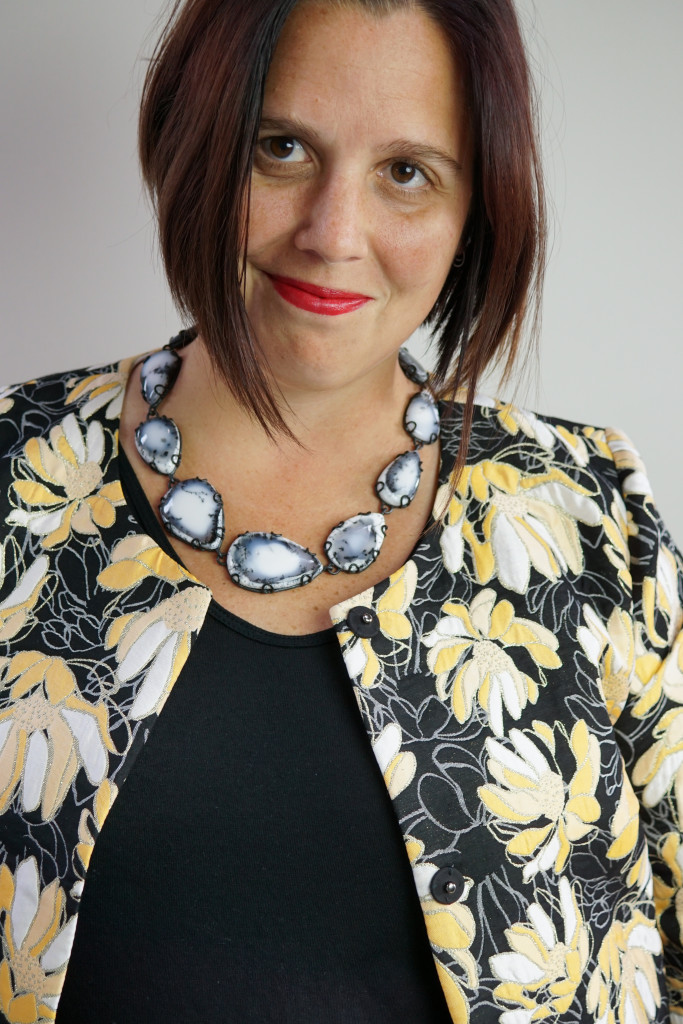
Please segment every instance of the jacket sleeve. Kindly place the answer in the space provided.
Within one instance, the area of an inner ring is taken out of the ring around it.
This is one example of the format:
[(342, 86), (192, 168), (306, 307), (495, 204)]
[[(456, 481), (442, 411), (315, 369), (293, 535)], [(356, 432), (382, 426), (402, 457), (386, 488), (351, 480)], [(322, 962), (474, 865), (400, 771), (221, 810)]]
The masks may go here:
[[(635, 449), (623, 434), (608, 430), (607, 438), (618, 472), (621, 493), (614, 494), (612, 523), (617, 523), (623, 544), (623, 584), (631, 590), (634, 633), (629, 692), (626, 703), (615, 725), (627, 770), (640, 805), (640, 822), (647, 841), (653, 873), (654, 905), (663, 944), (672, 1023), (683, 1024), (683, 560), (654, 506), (645, 469)], [(614, 537), (614, 558), (619, 559), (619, 541)]]

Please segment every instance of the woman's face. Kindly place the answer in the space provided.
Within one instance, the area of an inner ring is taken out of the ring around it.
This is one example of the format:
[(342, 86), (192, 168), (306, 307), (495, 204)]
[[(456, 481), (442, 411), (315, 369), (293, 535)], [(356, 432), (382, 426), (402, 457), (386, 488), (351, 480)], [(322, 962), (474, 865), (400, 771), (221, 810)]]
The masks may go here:
[(295, 9), (285, 25), (267, 78), (261, 127), (252, 176), (246, 284), (247, 310), (266, 358), (282, 387), (324, 389), (345, 385), (384, 364), (427, 315), (438, 297), (458, 247), (471, 195), (469, 143), (461, 82), (442, 31), (420, 10), (397, 11), (380, 18), (355, 7), (340, 9), (309, 1)]

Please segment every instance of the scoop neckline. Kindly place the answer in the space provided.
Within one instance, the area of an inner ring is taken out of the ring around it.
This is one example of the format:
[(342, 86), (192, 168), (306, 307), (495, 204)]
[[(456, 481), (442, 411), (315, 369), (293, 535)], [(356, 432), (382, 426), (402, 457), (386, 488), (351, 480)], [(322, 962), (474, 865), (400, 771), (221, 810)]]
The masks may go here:
[[(132, 516), (137, 520), (142, 528), (163, 551), (170, 558), (188, 572), (187, 568), (165, 534), (158, 520), (130, 461), (119, 440), (117, 455), (120, 469), (119, 476), (127, 506)], [(281, 634), (264, 629), (244, 619), (220, 605), (212, 595), (207, 613), (216, 621), (250, 639), (275, 646), (294, 647), (310, 647), (336, 643), (337, 629), (332, 626), (323, 630), (305, 634)]]

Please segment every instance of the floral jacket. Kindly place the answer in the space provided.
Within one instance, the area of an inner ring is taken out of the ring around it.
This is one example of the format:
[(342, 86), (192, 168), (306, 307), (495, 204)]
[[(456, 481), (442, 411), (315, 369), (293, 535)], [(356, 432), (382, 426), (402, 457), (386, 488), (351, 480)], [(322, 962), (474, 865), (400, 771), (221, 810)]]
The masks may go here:
[[(529, 1024), (536, 1021), (629, 1024), (683, 1020), (683, 894), (683, 665), (681, 560), (657, 516), (639, 456), (619, 432), (546, 419), (494, 401), (477, 407), (466, 469), (450, 501), (447, 490), (458, 438), (458, 416), (444, 427), (438, 511), (445, 509), (445, 528), (427, 531), (409, 562), (385, 581), (330, 610), (362, 717), (400, 822), (438, 971), (452, 1017), (457, 1024)], [(53, 1021), (68, 963), (89, 858), (109, 810), (146, 742), (204, 621), (211, 593), (144, 535), (125, 503), (118, 475), (117, 425), (131, 359), (109, 368), (51, 376), (0, 392), (0, 863), (0, 1014), (13, 1024)]]

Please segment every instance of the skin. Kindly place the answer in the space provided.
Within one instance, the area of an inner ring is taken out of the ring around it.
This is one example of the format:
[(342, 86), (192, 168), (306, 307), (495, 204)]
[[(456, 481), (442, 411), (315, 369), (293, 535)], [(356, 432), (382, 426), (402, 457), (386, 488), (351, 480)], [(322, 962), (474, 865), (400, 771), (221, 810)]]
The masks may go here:
[[(272, 442), (216, 378), (200, 338), (184, 351), (181, 375), (162, 411), (178, 421), (183, 437), (182, 477), (206, 476), (224, 497), (228, 543), (240, 532), (259, 529), (279, 532), (321, 554), (326, 533), (344, 517), (378, 508), (373, 486), (380, 469), (410, 445), (402, 425), (404, 408), (415, 388), (398, 369), (397, 349), (428, 314), (440, 292), (459, 245), (471, 195), (469, 143), (460, 78), (441, 30), (417, 8), (377, 17), (353, 6), (340, 9), (307, 0), (287, 19), (266, 82), (262, 123), (252, 179), (245, 300), (265, 361), (282, 396), (284, 416), (301, 443)], [(266, 597), (236, 588), (210, 555), (173, 542), (181, 559), (227, 609), (268, 630), (300, 634), (328, 628), (330, 606), (380, 581), (406, 562), (429, 517), (438, 478), (438, 444), (422, 450), (424, 471), (418, 494), (410, 508), (392, 513), (383, 549), (376, 563), (359, 577), (324, 575), (307, 588)], [(370, 297), (362, 307), (337, 317), (295, 308), (274, 290), (271, 274)], [(143, 464), (134, 449), (133, 431), (145, 414), (136, 379), (131, 380), (124, 407), (121, 441), (154, 508), (167, 483)]]

